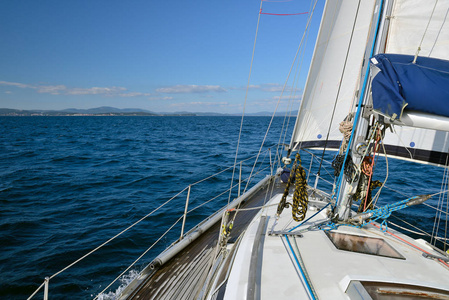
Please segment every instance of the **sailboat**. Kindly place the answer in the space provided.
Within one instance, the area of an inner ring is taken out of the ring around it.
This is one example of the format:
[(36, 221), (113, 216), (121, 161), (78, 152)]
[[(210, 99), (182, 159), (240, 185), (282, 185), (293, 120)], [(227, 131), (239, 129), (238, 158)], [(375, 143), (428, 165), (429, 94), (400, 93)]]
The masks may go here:
[[(407, 228), (395, 229), (390, 219), (393, 212), (421, 206), (431, 199), (439, 198), (435, 214), (447, 222), (447, 177), (445, 172), (440, 193), (410, 195), (406, 189), (395, 197), (381, 198), (389, 178), (388, 159), (399, 159), (448, 168), (449, 130), (448, 106), (440, 101), (449, 100), (449, 26), (446, 22), (449, 11), (449, 1), (373, 0), (333, 0), (326, 1), (302, 100), (290, 143), (279, 161), (282, 166), (186, 233), (155, 258), (135, 279), (118, 294), (119, 299), (449, 299), (449, 257), (446, 238), (442, 236), (439, 220), (429, 241), (408, 233)], [(334, 182), (323, 182), (324, 154), (331, 152)], [(382, 180), (374, 180), (379, 157), (386, 160), (387, 176)], [(320, 161), (315, 175), (301, 161), (302, 156), (312, 154), (312, 161)]]

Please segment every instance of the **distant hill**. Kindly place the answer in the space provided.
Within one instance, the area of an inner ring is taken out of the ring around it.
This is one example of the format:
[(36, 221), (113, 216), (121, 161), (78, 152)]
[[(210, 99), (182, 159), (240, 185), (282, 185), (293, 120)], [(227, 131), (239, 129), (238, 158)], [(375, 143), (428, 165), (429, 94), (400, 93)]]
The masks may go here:
[[(61, 110), (20, 110), (16, 109), (0, 108), (0, 116), (241, 116), (241, 114), (227, 114), (211, 112), (199, 113), (201, 112), (187, 112), (183, 111), (174, 113), (166, 112), (159, 113), (137, 108), (126, 108), (122, 109), (104, 106), (102, 107), (87, 109), (80, 109), (72, 108)], [(257, 113), (245, 113), (246, 116), (271, 116), (272, 112), (259, 112)], [(278, 112), (275, 116), (284, 116), (286, 112)], [(298, 111), (291, 112), (291, 116), (296, 117)]]
[(155, 116), (160, 114), (149, 111), (141, 109), (121, 109), (110, 107), (97, 107), (99, 108), (85, 109), (77, 109), (73, 108), (61, 110), (22, 110), (14, 109), (0, 108), (0, 115), (3, 116), (102, 116), (106, 115), (111, 116)]
[(142, 113), (157, 114), (157, 113), (150, 111), (142, 109), (134, 108), (128, 108), (122, 109), (111, 107), (106, 106), (102, 106), (102, 107), (87, 109), (79, 109), (71, 108), (62, 110), (61, 112), (72, 113), (93, 114), (117, 113), (135, 113), (137, 112)]

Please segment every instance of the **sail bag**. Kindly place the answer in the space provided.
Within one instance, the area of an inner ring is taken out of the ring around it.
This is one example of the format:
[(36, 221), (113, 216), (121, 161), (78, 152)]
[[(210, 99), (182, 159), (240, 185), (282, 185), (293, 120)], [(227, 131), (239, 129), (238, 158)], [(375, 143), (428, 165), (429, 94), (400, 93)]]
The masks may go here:
[(371, 58), (371, 64), (373, 109), (377, 112), (391, 119), (400, 119), (404, 109), (422, 112), (449, 117), (449, 61), (427, 57), (418, 57), (414, 64), (414, 56), (410, 55), (388, 54), (380, 54)]

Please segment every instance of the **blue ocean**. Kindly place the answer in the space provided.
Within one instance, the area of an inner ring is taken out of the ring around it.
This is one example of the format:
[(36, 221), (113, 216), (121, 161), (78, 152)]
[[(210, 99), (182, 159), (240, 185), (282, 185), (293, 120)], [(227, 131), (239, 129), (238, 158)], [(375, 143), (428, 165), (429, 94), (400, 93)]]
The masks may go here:
[[(185, 207), (186, 187), (216, 173), (220, 174), (192, 187), (189, 208), (205, 204), (189, 213), (186, 223), (187, 230), (227, 203), (228, 199), (237, 197), (237, 188), (230, 194), (225, 192), (218, 198), (208, 202), (212, 196), (219, 194), (229, 188), (234, 161), (241, 118), (237, 117), (58, 117), (0, 117), (0, 267), (0, 299), (23, 299), (29, 297), (43, 282), (45, 277), (53, 275), (135, 222), (175, 195), (184, 190), (177, 198), (100, 250), (50, 280), (49, 287), (50, 299), (92, 299), (122, 272), (183, 214)], [(284, 118), (275, 117), (259, 158), (263, 162), (253, 170), (252, 159), (258, 152), (271, 118), (267, 117), (249, 117), (244, 120), (238, 160), (247, 159), (241, 166), (243, 174), (247, 176), (252, 170), (259, 178), (269, 173), (270, 160), (274, 160), (278, 143), (290, 142), (290, 136), (278, 138), (282, 128), (286, 126)], [(402, 200), (406, 196), (440, 191), (440, 181), (434, 182), (429, 178), (441, 178), (444, 170), (429, 166), (391, 161), (389, 165), (389, 178), (384, 200)], [(179, 237), (181, 224), (179, 223), (126, 274), (138, 272), (159, 253)], [(433, 226), (434, 209), (425, 208), (410, 208), (408, 212), (400, 212), (399, 216), (411, 215), (411, 224)], [(124, 278), (108, 289), (109, 295), (102, 298), (111, 299)], [(379, 179), (383, 181), (386, 174), (383, 160), (379, 159)], [(320, 171), (332, 183), (332, 169), (325, 165), (329, 171)], [(304, 157), (303, 167), (308, 170), (310, 158)], [(234, 183), (238, 181), (240, 165), (234, 175)], [(33, 299), (41, 299), (43, 294), (41, 290)], [(402, 190), (404, 196), (396, 194), (393, 190)], [(331, 160), (333, 155), (327, 154), (325, 158)], [(393, 177), (393, 171), (400, 176)]]

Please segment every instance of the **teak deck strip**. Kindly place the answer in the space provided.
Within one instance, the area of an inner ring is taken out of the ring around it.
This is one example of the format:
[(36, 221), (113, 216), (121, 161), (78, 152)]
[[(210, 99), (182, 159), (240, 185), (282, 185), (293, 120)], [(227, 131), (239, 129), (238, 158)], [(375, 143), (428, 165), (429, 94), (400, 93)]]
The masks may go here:
[[(202, 288), (210, 267), (211, 256), (217, 243), (220, 226), (220, 220), (193, 242), (154, 272), (137, 290), (129, 299), (196, 299)], [(232, 230), (230, 235), (230, 239), (234, 239), (242, 233), (259, 210), (255, 210), (241, 211), (238, 213)], [(248, 208), (261, 206), (264, 204), (267, 186), (264, 186), (251, 197), (241, 204), (240, 208)], [(279, 186), (277, 183), (273, 194), (283, 192), (284, 185)]]

